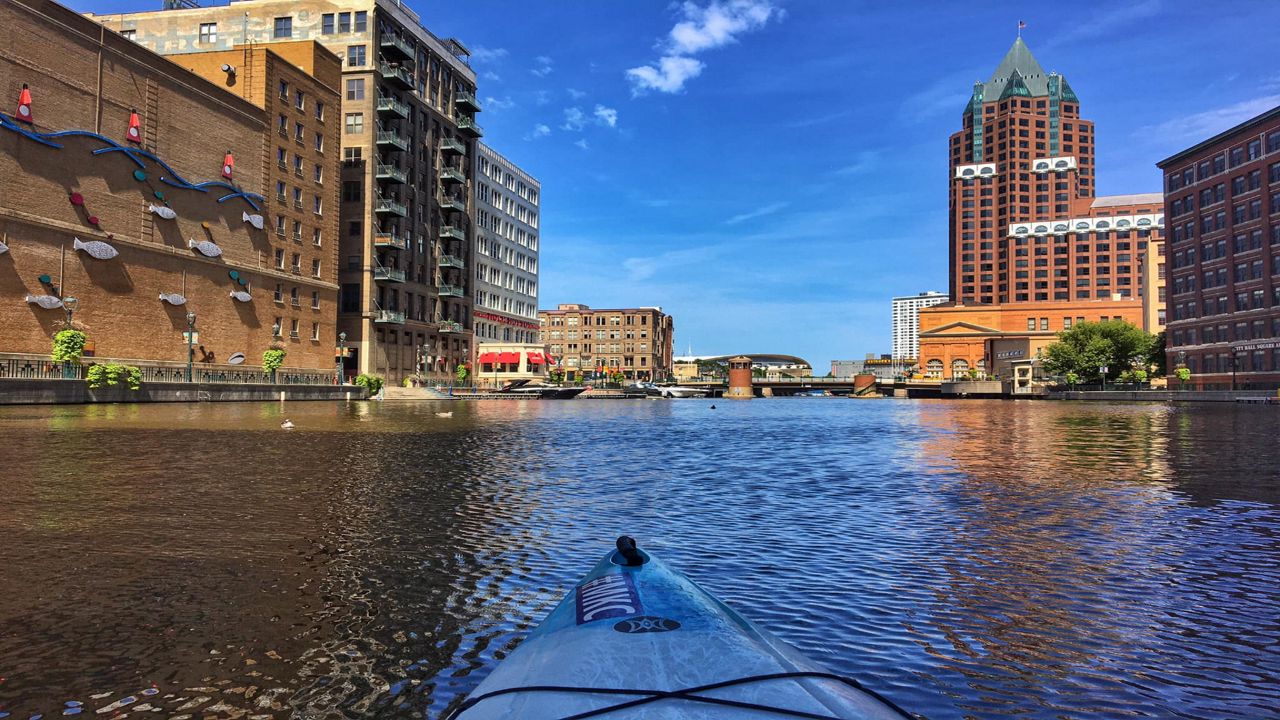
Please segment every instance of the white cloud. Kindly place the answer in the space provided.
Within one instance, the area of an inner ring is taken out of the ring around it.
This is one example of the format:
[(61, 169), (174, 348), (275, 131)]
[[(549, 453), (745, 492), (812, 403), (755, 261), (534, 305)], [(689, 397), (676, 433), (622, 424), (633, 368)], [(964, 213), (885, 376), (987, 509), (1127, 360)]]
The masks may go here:
[(525, 137), (526, 140), (538, 139), (546, 136), (551, 133), (551, 128), (544, 124), (537, 124)]
[(639, 95), (650, 90), (669, 93), (679, 92), (687, 81), (698, 76), (706, 64), (689, 56), (736, 42), (738, 35), (760, 29), (772, 19), (783, 17), (783, 11), (770, 0), (712, 0), (705, 7), (688, 0), (679, 6), (683, 19), (673, 27), (666, 42), (658, 44), (662, 55), (656, 62), (626, 70), (626, 76), (631, 83), (633, 95)]
[(501, 81), (501, 77), (497, 74), (491, 71), (486, 71), (482, 76), (484, 79), (496, 82)]
[(481, 46), (471, 51), (470, 56), (473, 62), (482, 64), (499, 60), (507, 56), (509, 52), (504, 48), (488, 48)]
[(585, 97), (587, 93), (583, 91), (578, 90), (574, 88), (567, 88), (566, 91), (572, 99), (577, 100), (581, 99)]
[(1168, 120), (1159, 124), (1142, 128), (1138, 131), (1138, 135), (1152, 137), (1163, 142), (1174, 143), (1196, 142), (1209, 138), (1249, 119), (1280, 105), (1280, 95), (1270, 95), (1239, 102), (1234, 104)]
[(857, 175), (865, 173), (873, 169), (878, 165), (879, 155), (878, 151), (864, 151), (857, 154), (853, 162), (842, 167), (834, 171), (835, 175), (846, 176)]
[(763, 27), (775, 14), (780, 15), (781, 11), (768, 0), (714, 0), (706, 8), (700, 7), (692, 2), (684, 2), (681, 9), (686, 19), (675, 25), (670, 32), (670, 51), (674, 54), (687, 55), (722, 46), (736, 41), (736, 35)]
[(698, 76), (705, 66), (702, 62), (692, 58), (673, 56), (666, 56), (659, 59), (656, 66), (648, 65), (630, 69), (625, 72), (631, 82), (633, 95), (640, 95), (649, 89), (667, 93), (679, 92), (687, 81)]
[(550, 101), (550, 93), (545, 90), (540, 90), (535, 92), (534, 97), (535, 104), (540, 105), (547, 105)]
[(516, 102), (512, 100), (508, 95), (500, 99), (492, 96), (487, 96), (484, 101), (485, 109), (491, 111), (500, 111), (510, 109), (516, 106)]
[(777, 213), (789, 206), (789, 202), (777, 202), (766, 205), (754, 211), (733, 216), (725, 221), (726, 224), (735, 225), (750, 220)]
[(529, 71), (534, 75), (540, 77), (545, 77), (552, 72), (552, 59), (547, 56), (537, 56), (535, 59), (535, 67)]
[(616, 109), (610, 108), (597, 104), (593, 113), (599, 123), (606, 126), (613, 128), (617, 126), (618, 113)]
[(1072, 45), (1085, 41), (1090, 41), (1117, 31), (1131, 32), (1139, 21), (1159, 14), (1163, 10), (1161, 0), (1143, 0), (1135, 3), (1104, 3), (1097, 6), (1099, 10), (1092, 14), (1086, 12), (1080, 13), (1075, 22), (1066, 25), (1067, 29), (1049, 38), (1042, 46), (1047, 50), (1063, 45)]
[(562, 129), (570, 131), (581, 131), (584, 127), (586, 123), (586, 119), (585, 115), (581, 109), (577, 107), (571, 107), (564, 110), (565, 121), (561, 126)]
[(574, 145), (584, 150), (589, 150), (589, 144), (585, 138), (582, 138), (575, 142)]

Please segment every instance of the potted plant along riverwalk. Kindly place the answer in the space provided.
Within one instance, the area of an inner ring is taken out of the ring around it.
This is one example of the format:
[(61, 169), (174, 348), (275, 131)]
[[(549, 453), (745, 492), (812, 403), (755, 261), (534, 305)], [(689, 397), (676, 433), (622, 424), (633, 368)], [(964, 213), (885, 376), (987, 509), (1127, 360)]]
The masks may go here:
[(287, 351), (282, 348), (276, 347), (264, 351), (262, 358), (262, 365), (264, 372), (268, 373), (271, 383), (275, 384), (277, 381), (277, 371), (282, 366), (287, 355)]
[(51, 358), (53, 362), (61, 363), (63, 368), (63, 378), (74, 379), (79, 376), (76, 367), (82, 357), (87, 339), (85, 333), (71, 328), (67, 328), (56, 333), (52, 340)]

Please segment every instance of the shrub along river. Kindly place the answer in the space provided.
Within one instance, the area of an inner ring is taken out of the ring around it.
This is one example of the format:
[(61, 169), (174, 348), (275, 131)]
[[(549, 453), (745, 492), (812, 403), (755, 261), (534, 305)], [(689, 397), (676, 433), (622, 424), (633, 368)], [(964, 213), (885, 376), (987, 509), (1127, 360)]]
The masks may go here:
[[(232, 404), (0, 408), (0, 716), (115, 715), (153, 709), (168, 716), (438, 717), (480, 681), (625, 532), (747, 616), (827, 664), (928, 718), (1000, 717), (1230, 718), (1280, 715), (1280, 409), (1262, 406), (808, 399), (709, 401), (578, 401), (456, 403), (452, 418), (435, 417), (444, 404), (349, 403)], [(298, 429), (278, 428), (286, 415)]]

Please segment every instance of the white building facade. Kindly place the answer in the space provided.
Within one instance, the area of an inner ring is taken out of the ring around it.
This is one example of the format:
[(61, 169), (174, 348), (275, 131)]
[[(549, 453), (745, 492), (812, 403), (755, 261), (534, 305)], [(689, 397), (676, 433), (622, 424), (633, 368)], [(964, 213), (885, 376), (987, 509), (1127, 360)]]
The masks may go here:
[(892, 298), (892, 358), (896, 360), (903, 359), (917, 359), (919, 352), (919, 310), (950, 301), (947, 295), (933, 291), (929, 291), (910, 296), (896, 297)]
[(476, 246), (474, 313), (476, 343), (538, 343), (538, 274), (540, 229), (540, 182), (486, 145), (478, 141), (475, 171)]

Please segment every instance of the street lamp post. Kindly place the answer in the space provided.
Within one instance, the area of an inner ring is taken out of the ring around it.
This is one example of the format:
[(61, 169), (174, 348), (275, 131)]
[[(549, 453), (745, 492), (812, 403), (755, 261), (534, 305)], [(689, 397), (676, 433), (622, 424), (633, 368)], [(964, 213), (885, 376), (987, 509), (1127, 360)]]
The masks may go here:
[(186, 376), (186, 381), (189, 383), (193, 381), (193, 354), (194, 331), (196, 316), (195, 311), (190, 311), (186, 314), (187, 324), (187, 336), (188, 352)]
[(66, 312), (66, 323), (68, 329), (73, 329), (72, 319), (74, 311), (78, 303), (78, 299), (73, 296), (62, 297), (63, 306)]
[(335, 365), (335, 374), (336, 384), (343, 385), (343, 374), (345, 362), (345, 342), (347, 337), (345, 331), (338, 333), (338, 356)]

